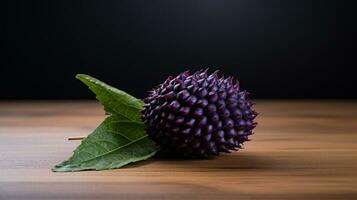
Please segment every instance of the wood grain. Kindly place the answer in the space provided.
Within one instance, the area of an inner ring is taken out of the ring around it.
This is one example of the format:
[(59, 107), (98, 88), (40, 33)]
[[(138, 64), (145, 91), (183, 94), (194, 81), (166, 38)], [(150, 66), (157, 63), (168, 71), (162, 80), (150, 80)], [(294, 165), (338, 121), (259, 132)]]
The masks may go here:
[(105, 117), (101, 107), (95, 102), (72, 101), (62, 102), (33, 101), (35, 102), (0, 102), (0, 200), (25, 199), (35, 200), (42, 199), (218, 199), (349, 199), (357, 199), (357, 102), (349, 101), (258, 101), (256, 109), (260, 114), (257, 120), (259, 124), (251, 141), (245, 144), (245, 149), (238, 152), (207, 160), (168, 160), (157, 158), (127, 166), (121, 169), (105, 171), (89, 171), (73, 173), (53, 173), (49, 168), (68, 157), (80, 141), (66, 141), (69, 136), (85, 135), (94, 129)]

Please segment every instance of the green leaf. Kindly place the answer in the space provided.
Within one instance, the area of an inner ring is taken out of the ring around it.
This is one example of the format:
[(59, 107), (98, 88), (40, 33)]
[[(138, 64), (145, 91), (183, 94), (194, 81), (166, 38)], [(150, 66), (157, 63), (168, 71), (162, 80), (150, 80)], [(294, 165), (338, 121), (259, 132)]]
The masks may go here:
[(87, 138), (83, 139), (81, 143), (76, 149), (70, 158), (55, 166), (52, 170), (56, 172), (78, 171), (85, 170), (101, 170), (121, 167), (129, 163), (147, 159), (155, 154), (160, 149), (148, 137), (145, 131), (145, 127), (141, 119), (141, 110), (143, 105), (142, 101), (122, 91), (108, 85), (90, 76), (79, 73), (76, 77), (84, 83), (95, 93), (97, 98), (104, 107), (105, 111), (110, 114)]
[(127, 120), (120, 116), (113, 115), (106, 118), (102, 124), (95, 129), (95, 131), (85, 138), (69, 159), (55, 166), (52, 170), (56, 172), (78, 171), (85, 170), (98, 170), (118, 168), (132, 162), (135, 162), (140, 160), (144, 160), (152, 156), (158, 151), (158, 147), (146, 135), (143, 123), (134, 121)]
[(106, 84), (106, 83), (102, 82), (99, 80), (88, 75), (83, 74), (79, 74), (75, 77), (80, 80), (85, 84), (95, 93), (97, 98), (101, 103), (103, 105), (106, 112), (112, 114), (119, 115), (129, 120), (141, 121), (140, 111), (144, 103), (140, 100), (124, 92)]

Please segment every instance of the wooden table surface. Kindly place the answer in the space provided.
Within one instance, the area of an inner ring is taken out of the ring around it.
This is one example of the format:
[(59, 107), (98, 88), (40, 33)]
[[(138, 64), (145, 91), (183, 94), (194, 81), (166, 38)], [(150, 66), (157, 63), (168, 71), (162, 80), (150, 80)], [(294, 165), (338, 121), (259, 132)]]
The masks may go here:
[(297, 199), (357, 199), (357, 102), (349, 101), (264, 101), (257, 101), (256, 109), (260, 114), (257, 120), (259, 124), (250, 142), (246, 143), (241, 151), (207, 160), (167, 160), (156, 158), (134, 164), (120, 169), (103, 171), (89, 171), (70, 173), (54, 173), (50, 170), (52, 166), (67, 158), (80, 141), (66, 141), (69, 136), (85, 135), (94, 129), (104, 118), (101, 106), (93, 101), (60, 101), (48, 102), (44, 101), (26, 102), (0, 102), (0, 200), (24, 199), (28, 200), (49, 199), (65, 200), (70, 199)]

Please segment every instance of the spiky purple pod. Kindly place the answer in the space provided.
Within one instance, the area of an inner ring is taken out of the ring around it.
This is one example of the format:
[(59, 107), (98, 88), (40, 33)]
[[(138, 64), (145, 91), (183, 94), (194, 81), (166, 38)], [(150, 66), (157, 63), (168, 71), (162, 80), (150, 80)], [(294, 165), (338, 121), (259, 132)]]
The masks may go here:
[(166, 81), (149, 92), (149, 96), (144, 100), (145, 104), (142, 113), (142, 117), (146, 125), (148, 136), (160, 145), (162, 149), (176, 154), (192, 158), (207, 157), (211, 155), (217, 155), (221, 152), (229, 152), (232, 150), (238, 150), (244, 142), (249, 140), (248, 136), (252, 134), (252, 129), (258, 124), (253, 121), (257, 114), (252, 108), (253, 103), (248, 99), (248, 93), (244, 91), (240, 91), (238, 81), (230, 77), (226, 78), (218, 76), (218, 70), (209, 76), (207, 70), (203, 71), (201, 70), (191, 75), (188, 71), (182, 73), (176, 77), (168, 77)]

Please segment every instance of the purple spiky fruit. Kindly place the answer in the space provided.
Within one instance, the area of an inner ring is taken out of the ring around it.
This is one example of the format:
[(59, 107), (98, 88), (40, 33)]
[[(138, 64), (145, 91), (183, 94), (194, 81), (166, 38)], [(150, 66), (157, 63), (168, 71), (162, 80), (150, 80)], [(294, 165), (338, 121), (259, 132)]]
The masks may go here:
[(254, 120), (257, 114), (252, 108), (253, 103), (248, 97), (248, 92), (240, 90), (238, 81), (232, 77), (225, 78), (218, 75), (218, 71), (208, 75), (207, 70), (202, 70), (191, 74), (187, 71), (180, 74), (176, 77), (169, 77), (161, 84), (149, 91), (149, 96), (144, 99), (145, 104), (142, 111), (142, 115), (149, 137), (157, 143), (163, 151), (170, 152), (177, 155), (194, 158), (208, 157), (212, 155), (217, 155), (221, 152), (229, 152), (240, 149), (243, 143), (249, 140), (248, 136), (252, 134), (252, 131), (257, 124)]

